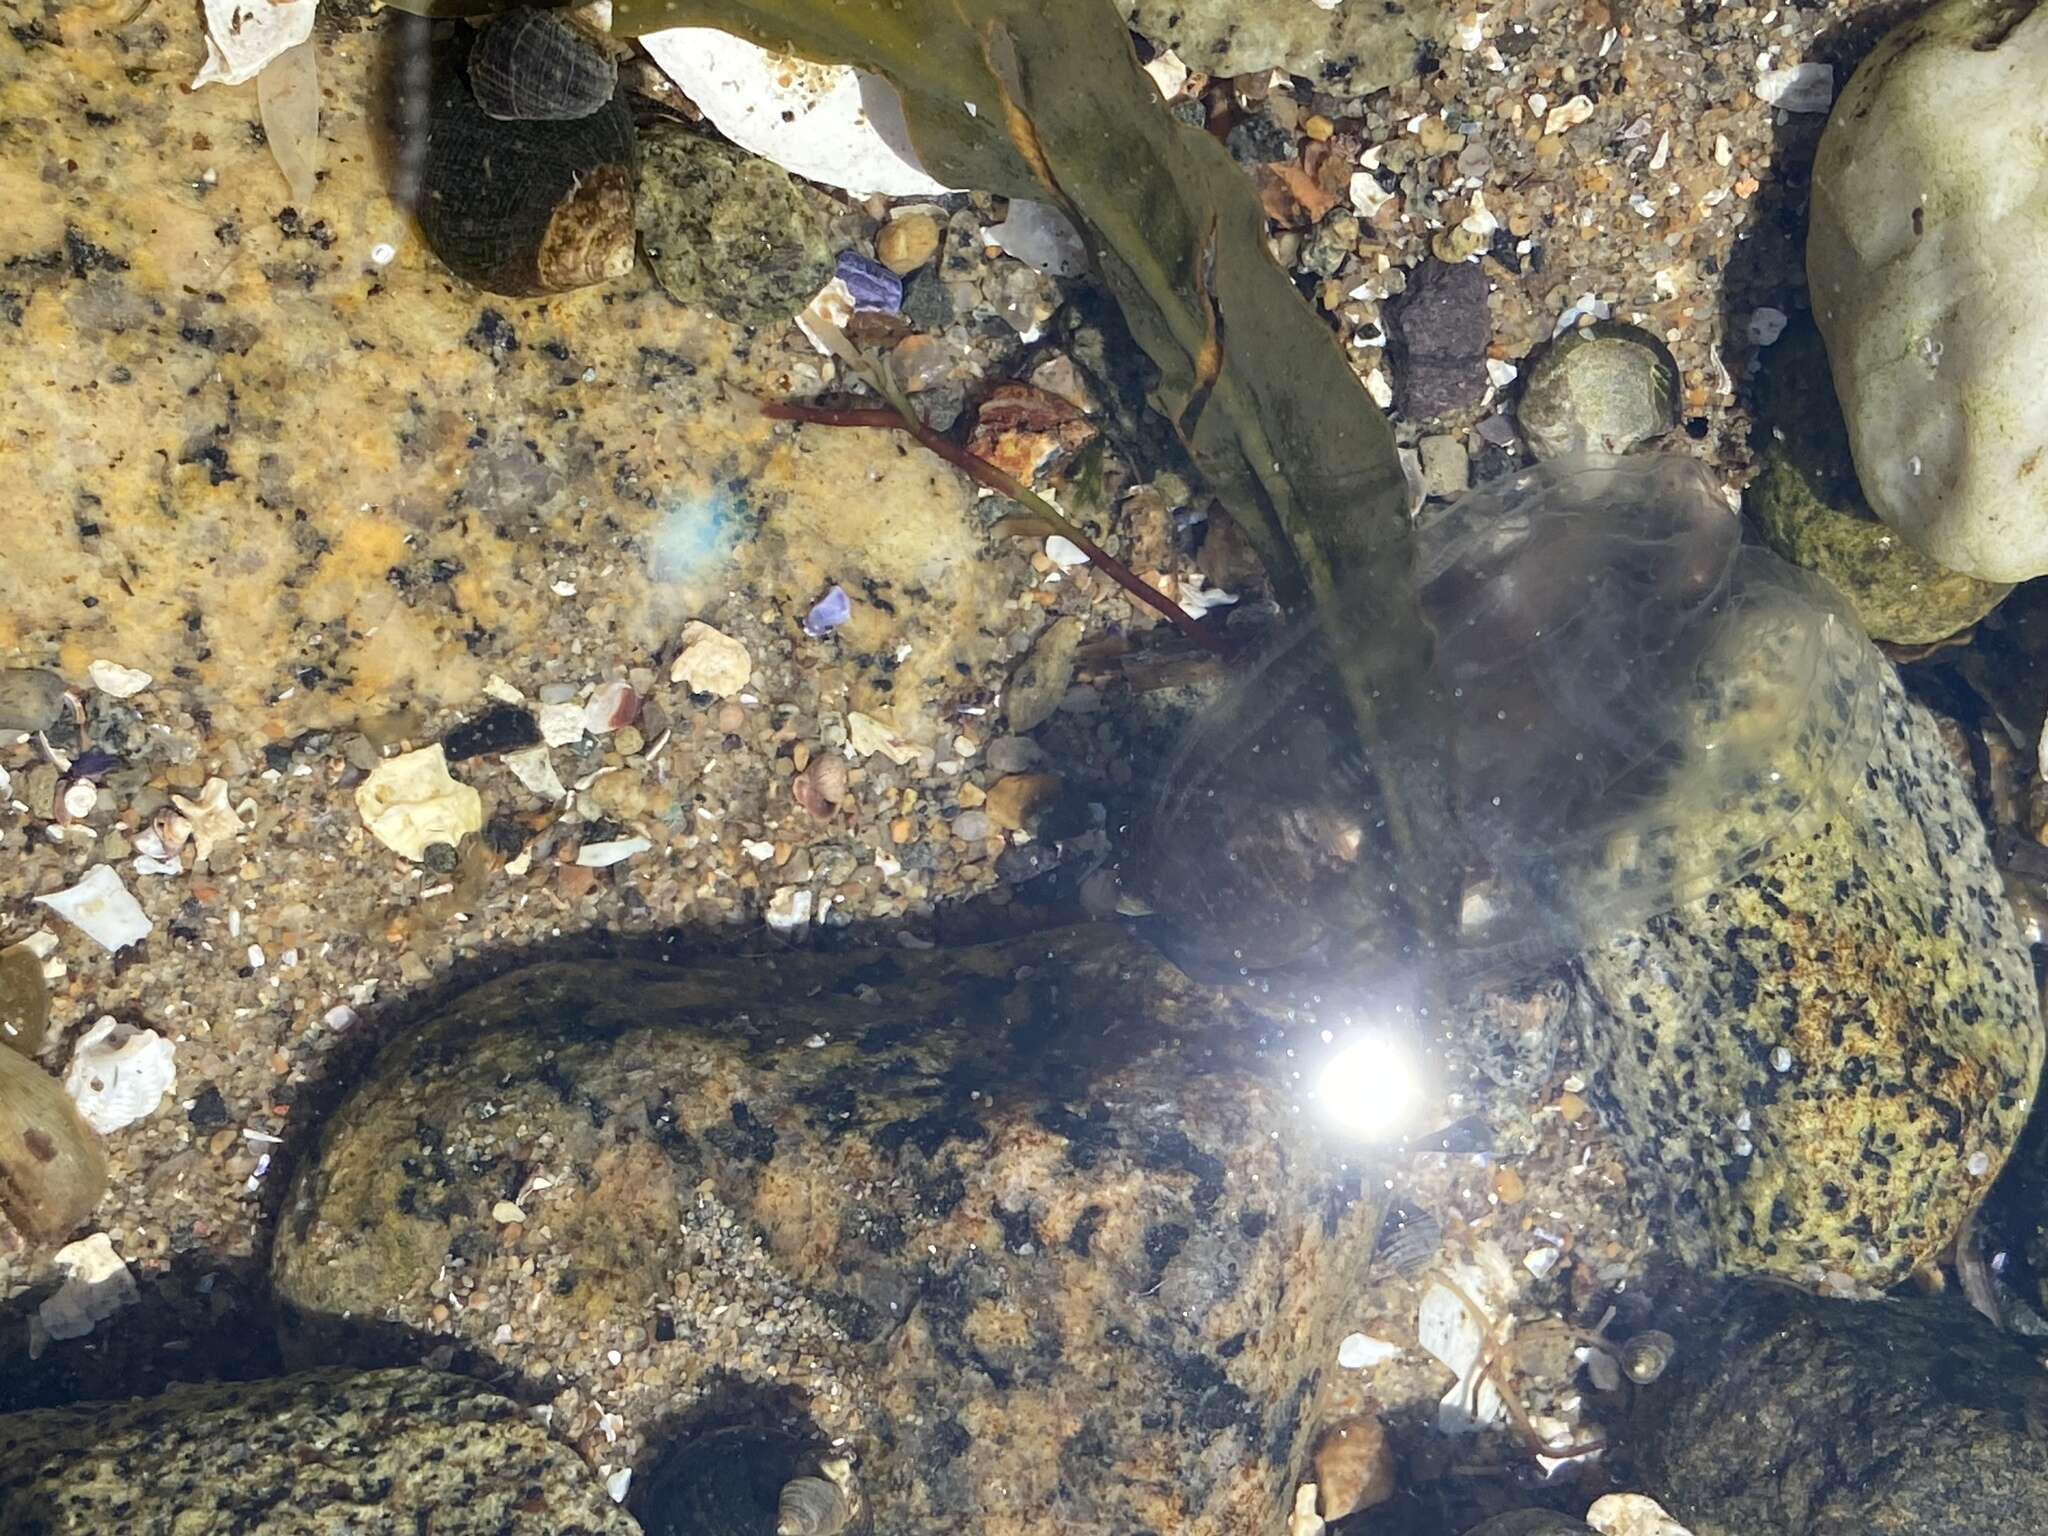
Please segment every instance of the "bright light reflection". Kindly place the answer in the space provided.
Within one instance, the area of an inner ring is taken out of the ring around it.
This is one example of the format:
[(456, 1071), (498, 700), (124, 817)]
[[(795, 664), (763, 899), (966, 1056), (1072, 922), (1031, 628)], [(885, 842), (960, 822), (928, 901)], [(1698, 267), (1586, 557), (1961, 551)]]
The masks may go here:
[(1421, 1085), (1415, 1064), (1403, 1042), (1391, 1034), (1370, 1034), (1350, 1041), (1339, 1048), (1322, 1069), (1316, 1093), (1328, 1118), (1345, 1132), (1367, 1140), (1387, 1139), (1405, 1130), (1421, 1097)]

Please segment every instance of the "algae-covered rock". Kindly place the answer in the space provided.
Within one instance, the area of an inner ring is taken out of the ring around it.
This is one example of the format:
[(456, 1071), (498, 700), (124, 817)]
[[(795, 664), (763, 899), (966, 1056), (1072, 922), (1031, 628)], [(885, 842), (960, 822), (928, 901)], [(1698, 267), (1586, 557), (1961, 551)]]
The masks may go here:
[[(1092, 927), (969, 949), (788, 956), (681, 967), (618, 961), (542, 965), (460, 997), (398, 1042), (325, 1128), (283, 1209), (274, 1267), (288, 1355), (316, 1359), (371, 1347), (389, 1326), (448, 1338), (489, 1370), (561, 1378), (625, 1416), (614, 1459), (628, 1457), (651, 1421), (714, 1411), (734, 1396), (766, 1395), (854, 1459), (878, 1529), (911, 1536), (978, 1531), (1149, 1530), (1215, 1536), (1276, 1527), (1309, 1457), (1314, 1381), (1334, 1359), (1370, 1262), (1374, 1214), (1355, 1146), (1333, 1146), (1300, 1114), (1289, 1060), (1239, 1008), (1112, 929)], [(634, 1387), (618, 1392), (606, 1357), (631, 1351)]]
[(1673, 1370), (1641, 1393), (1632, 1434), (1638, 1468), (1658, 1501), (1696, 1536), (1865, 1536), (1895, 1532), (1924, 1536), (2032, 1536), (2048, 1527), (2048, 1379), (2031, 1350), (1952, 1298), (1850, 1302), (1807, 1296), (1779, 1286), (1746, 1284), (1691, 1308), (1671, 1325), (1682, 1343)]
[(831, 275), (830, 203), (773, 164), (678, 123), (649, 126), (641, 140), (637, 219), (641, 245), (660, 284), (673, 298), (738, 323), (762, 324), (789, 320)]
[(637, 1536), (638, 1525), (614, 1503), (595, 1474), (521, 1406), (470, 1380), (422, 1370), (398, 1369), (357, 1374), (326, 1369), (264, 1382), (181, 1387), (154, 1398), (39, 1410), (0, 1417), (0, 1536), (176, 1536), (234, 1532), (238, 1536), (350, 1536), (370, 1530), (432, 1532), (436, 1536)]
[(2048, 394), (2038, 384), (2042, 357), (2048, 353), (2048, 309), (2032, 300), (2048, 281), (2048, 9), (2035, 0), (1945, 0), (1893, 29), (1855, 72), (1833, 111), (1815, 158), (1807, 269), (1814, 310), (1826, 342), (1863, 489), (1877, 515), (1946, 567), (1991, 582), (2015, 582), (2048, 572)]
[(1317, 87), (1342, 96), (1360, 96), (1415, 77), (1419, 52), (1444, 35), (1446, 11), (1432, 0), (1398, 5), (1322, 4), (1317, 0), (1119, 0), (1118, 6), (1134, 30), (1175, 50), (1191, 69), (1222, 77), (1278, 67), (1310, 79)]
[(1875, 516), (1862, 495), (1821, 337), (1810, 322), (1799, 321), (1767, 352), (1759, 388), (1760, 466), (1745, 501), (1768, 544), (1784, 558), (1826, 577), (1840, 589), (1872, 638), (1902, 644), (1932, 644), (1976, 622), (2000, 602), (2011, 588), (1942, 568)]
[[(1875, 728), (1843, 729), (1839, 749), (1859, 754), (1861, 785), (1831, 803), (1818, 827), (1747, 876), (1586, 953), (1583, 968), (1604, 1015), (1584, 1031), (1612, 1128), (1665, 1218), (1668, 1241), (1680, 1260), (1704, 1268), (1774, 1274), (1809, 1284), (1892, 1285), (1942, 1252), (2010, 1155), (2032, 1101), (2043, 1057), (2043, 1026), (2028, 954), (1966, 786), (1926, 710), (1908, 700), (1891, 668), (1878, 663), (1858, 686), (1877, 689)], [(1844, 687), (1839, 700), (1847, 722), (1857, 704)]]

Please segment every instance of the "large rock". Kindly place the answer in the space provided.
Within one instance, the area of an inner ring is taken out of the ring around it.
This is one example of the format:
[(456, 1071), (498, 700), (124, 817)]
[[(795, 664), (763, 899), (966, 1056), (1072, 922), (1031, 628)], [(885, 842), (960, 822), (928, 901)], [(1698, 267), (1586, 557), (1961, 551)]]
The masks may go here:
[(1789, 329), (1767, 354), (1759, 388), (1758, 413), (1762, 451), (1758, 472), (1744, 499), (1768, 544), (1787, 560), (1825, 576), (1844, 594), (1866, 631), (1875, 639), (1910, 645), (1938, 642), (1978, 621), (2004, 598), (2010, 586), (1982, 581), (1939, 566), (1875, 516), (1860, 491), (1845, 424), (1829, 376), (1825, 351), (1817, 330), (1802, 320)]
[(2048, 353), (2048, 311), (2031, 298), (2048, 285), (2048, 44), (2048, 11), (2032, 0), (1946, 0), (1891, 32), (1858, 70), (1838, 101), (1816, 156), (1807, 262), (1813, 305), (1826, 341), (1864, 491), (1876, 513), (1942, 565), (1986, 581), (2011, 583), (2048, 572), (2048, 394), (2039, 387), (2040, 360)]
[(1445, 11), (1433, 0), (1397, 5), (1352, 3), (1326, 6), (1313, 0), (1119, 0), (1119, 7), (1134, 30), (1175, 50), (1191, 69), (1219, 77), (1279, 68), (1309, 79), (1316, 87), (1341, 96), (1361, 96), (1414, 77), (1421, 49), (1443, 36)]
[[(324, 1360), (402, 1335), (415, 1352), (443, 1338), (481, 1371), (514, 1373), (555, 1404), (557, 1428), (615, 1465), (681, 1414), (708, 1436), (763, 1405), (820, 1441), (845, 1440), (880, 1529), (903, 1536), (1115, 1529), (1216, 1536), (1279, 1528), (1314, 1437), (1315, 1394), (1365, 1282), (1375, 1220), (1354, 1147), (1328, 1146), (1301, 1115), (1287, 1057), (1242, 1010), (1111, 928), (1087, 928), (959, 951), (797, 955), (677, 968), (625, 961), (543, 965), (463, 996), (398, 1043), (326, 1127), (283, 1212), (274, 1268), (288, 1354)], [(619, 1419), (598, 1433), (597, 1404)]]
[(0, 1536), (216, 1536), (348, 1536), (367, 1531), (431, 1531), (437, 1536), (637, 1536), (639, 1526), (614, 1503), (593, 1473), (519, 1405), (469, 1380), (420, 1370), (388, 1370), (359, 1374), (326, 1369), (264, 1382), (179, 1388), (158, 1397), (0, 1416)]
[(2048, 1527), (2048, 1378), (2031, 1351), (1966, 1308), (1958, 1298), (1857, 1303), (1825, 1300), (1774, 1286), (1745, 1284), (1695, 1309), (1670, 1325), (1679, 1342), (1673, 1368), (1641, 1394), (1635, 1433), (1638, 1469), (1662, 1505), (1697, 1536), (1861, 1536), (1895, 1532), (1924, 1536), (2032, 1536)]
[(1891, 1286), (1942, 1251), (2005, 1163), (2023, 1126), (2043, 1060), (2043, 1030), (2030, 959), (1962, 776), (1943, 748), (1931, 715), (1906, 698), (1894, 671), (1877, 663), (1858, 686), (1877, 690), (1875, 726), (1845, 726), (1834, 740), (1862, 772), (1815, 830), (1742, 879), (1587, 953), (1583, 964), (1600, 1014), (1584, 1030), (1594, 1084), (1615, 1133), (1665, 1217), (1668, 1240), (1680, 1259), (1698, 1267), (1779, 1275), (1809, 1285)]

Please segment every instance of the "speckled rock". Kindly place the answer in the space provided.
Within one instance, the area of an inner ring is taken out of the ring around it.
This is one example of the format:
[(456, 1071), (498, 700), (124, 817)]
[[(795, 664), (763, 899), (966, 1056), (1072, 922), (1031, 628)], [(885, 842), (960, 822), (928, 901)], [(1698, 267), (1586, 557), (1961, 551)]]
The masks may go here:
[(1312, 80), (1319, 88), (1349, 96), (1363, 95), (1414, 76), (1418, 51), (1443, 35), (1446, 12), (1438, 3), (1328, 6), (1306, 0), (1119, 0), (1119, 7), (1135, 31), (1175, 49), (1191, 69), (1222, 77), (1279, 67)]
[(1769, 545), (1786, 559), (1826, 577), (1840, 589), (1872, 638), (1904, 644), (1929, 644), (1969, 627), (1999, 603), (2011, 588), (1943, 569), (1875, 517), (1861, 493), (1820, 335), (1809, 321), (1796, 322), (1766, 354), (1758, 398), (1762, 457), (1744, 502)]
[(1954, 1297), (1855, 1303), (1806, 1296), (1782, 1287), (1750, 1284), (1733, 1288), (1672, 1322), (1682, 1346), (1672, 1371), (1641, 1394), (1631, 1437), (1647, 1487), (1696, 1536), (1859, 1536), (1895, 1532), (1926, 1536), (2030, 1536), (2048, 1527), (2048, 1463), (2041, 1454), (2048, 1413), (2048, 1377), (2024, 1342), (2002, 1334)]
[(347, 1536), (372, 1529), (432, 1531), (437, 1536), (635, 1536), (640, 1528), (609, 1496), (596, 1477), (518, 1404), (460, 1377), (414, 1369), (361, 1373), (321, 1370), (264, 1382), (179, 1388), (154, 1398), (0, 1416), (0, 1536), (219, 1536)]
[(1599, 1018), (1584, 1033), (1611, 1126), (1665, 1213), (1669, 1245), (1688, 1264), (1824, 1284), (1893, 1285), (1941, 1252), (2009, 1156), (2030, 1108), (2043, 1058), (2043, 1031), (2031, 964), (1965, 784), (1926, 710), (1908, 701), (1894, 671), (1880, 664), (1870, 675), (1879, 691), (1876, 729), (1846, 733), (1872, 753), (1859, 791), (1833, 807), (1815, 829), (1748, 876), (1583, 956)]
[(642, 248), (660, 284), (678, 301), (747, 325), (787, 322), (831, 275), (830, 208), (820, 195), (772, 164), (679, 123), (653, 125), (642, 137), (637, 216)]
[(2048, 280), (2048, 77), (2048, 12), (2034, 0), (1945, 0), (1901, 22), (1862, 62), (1835, 105), (1813, 164), (1807, 271), (1814, 312), (1824, 335), (1864, 491), (1877, 515), (1943, 565), (1986, 581), (2015, 582), (2048, 573), (2048, 395), (2038, 387), (2040, 362), (2048, 347), (2048, 312), (2026, 299)]
[[(274, 1266), (288, 1355), (308, 1360), (371, 1347), (393, 1325), (457, 1344), (481, 1371), (561, 1379), (623, 1417), (614, 1460), (652, 1423), (764, 1394), (851, 1452), (879, 1528), (910, 1536), (1122, 1529), (1223, 1536), (1278, 1526), (1314, 1441), (1316, 1397), (1369, 1266), (1373, 1216), (1355, 1147), (1332, 1146), (1299, 1115), (1287, 1055), (1233, 1005), (1111, 928), (1086, 928), (964, 950), (797, 955), (678, 968), (622, 962), (553, 965), (514, 974), (457, 1000), (398, 1043), (325, 1129), (284, 1208)], [(612, 1349), (632, 1356), (625, 1376), (605, 1364)]]

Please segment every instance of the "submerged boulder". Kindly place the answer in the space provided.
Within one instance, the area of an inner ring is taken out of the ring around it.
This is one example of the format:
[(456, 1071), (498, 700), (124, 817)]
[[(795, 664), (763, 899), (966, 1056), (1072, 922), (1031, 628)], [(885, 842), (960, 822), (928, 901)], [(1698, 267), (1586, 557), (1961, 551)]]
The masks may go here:
[(2048, 396), (2038, 385), (2039, 362), (2048, 348), (2048, 311), (2031, 299), (2048, 279), (2048, 16), (2035, 0), (1945, 0), (1890, 32), (1854, 74), (1836, 105), (1815, 158), (1807, 268), (1813, 307), (1826, 342), (1862, 486), (1876, 514), (1941, 565), (1988, 582), (2017, 582), (2048, 572)]
[(1681, 1341), (1672, 1369), (1642, 1393), (1632, 1434), (1639, 1471), (1662, 1505), (1697, 1536), (1858, 1536), (1897, 1531), (1922, 1536), (2030, 1536), (2048, 1527), (2048, 1379), (2031, 1351), (1969, 1310), (1957, 1297), (1856, 1303), (1821, 1299), (1779, 1286), (1747, 1283), (1710, 1297), (1670, 1324)]
[(721, 960), (685, 968), (618, 961), (540, 965), (460, 997), (394, 1045), (325, 1129), (283, 1210), (274, 1267), (288, 1357), (447, 1346), (471, 1369), (521, 1380), (592, 1457), (618, 1461), (677, 1435), (709, 1444), (763, 1418), (786, 1443), (844, 1444), (878, 1528), (900, 1533), (1125, 1529), (1219, 1536), (1280, 1524), (1314, 1441), (1316, 1397), (1370, 1263), (1375, 1214), (1356, 1156), (1300, 1117), (1289, 1057), (1241, 1009), (1114, 929), (1092, 927), (967, 949)]
[(1943, 747), (1931, 714), (1907, 698), (1894, 670), (1873, 667), (1878, 727), (1841, 742), (1865, 753), (1858, 793), (1832, 801), (1817, 828), (1741, 879), (1588, 951), (1582, 961), (1597, 1013), (1583, 1031), (1611, 1128), (1638, 1169), (1678, 1257), (1694, 1267), (1773, 1274), (1814, 1286), (1892, 1286), (1944, 1250), (2011, 1154), (2031, 1105), (2043, 1059), (2043, 1028), (2030, 959), (1962, 775)]
[(158, 1536), (234, 1532), (241, 1536), (340, 1536), (372, 1529), (432, 1531), (438, 1536), (637, 1536), (639, 1527), (609, 1496), (597, 1477), (521, 1406), (470, 1380), (423, 1370), (394, 1369), (357, 1374), (326, 1369), (263, 1382), (181, 1387), (154, 1398), (31, 1411), (0, 1417), (0, 1536), (58, 1536), (58, 1532)]

